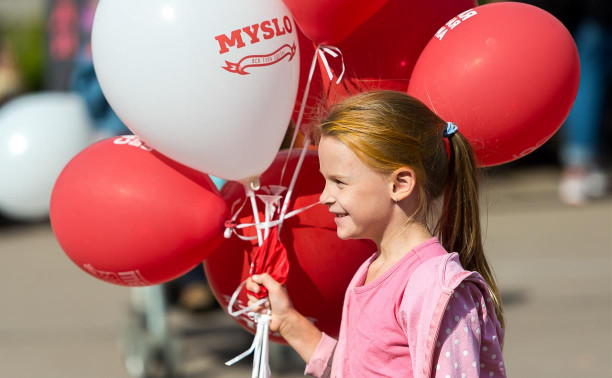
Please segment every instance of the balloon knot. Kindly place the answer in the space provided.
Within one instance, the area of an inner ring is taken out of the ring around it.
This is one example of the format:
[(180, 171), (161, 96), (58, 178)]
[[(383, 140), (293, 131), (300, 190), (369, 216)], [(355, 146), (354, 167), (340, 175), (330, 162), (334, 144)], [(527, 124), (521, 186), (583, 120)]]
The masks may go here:
[(232, 233), (232, 231), (236, 228), (237, 224), (236, 221), (232, 220), (226, 220), (224, 224), (225, 229), (224, 233), (224, 237), (225, 239), (229, 239), (231, 237)]

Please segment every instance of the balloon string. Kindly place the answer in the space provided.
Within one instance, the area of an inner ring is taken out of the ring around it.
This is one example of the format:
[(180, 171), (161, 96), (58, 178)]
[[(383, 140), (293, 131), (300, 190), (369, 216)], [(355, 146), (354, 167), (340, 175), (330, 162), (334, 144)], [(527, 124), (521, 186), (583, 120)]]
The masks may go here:
[(340, 49), (334, 46), (323, 46), (318, 46), (313, 56), (309, 73), (299, 110), (298, 117), (294, 130), (291, 142), (291, 148), (288, 153), (282, 169), (279, 184), (282, 185), (282, 183), (287, 165), (293, 148), (294, 148), (298, 133), (301, 127), (302, 123), (308, 96), (314, 73), (316, 66), (317, 59), (319, 56), (331, 81), (334, 75), (324, 54), (328, 54), (334, 58), (340, 57), (341, 59), (342, 71), (335, 84), (339, 84), (342, 79), (345, 72), (345, 67), (342, 53)]
[[(232, 205), (232, 209), (231, 211), (233, 215), (232, 215), (230, 223), (235, 224), (236, 221), (240, 213), (244, 207), (247, 202), (247, 197), (245, 197), (245, 198), (242, 202), (242, 204), (238, 209), (237, 211), (234, 211), (235, 206), (239, 203), (240, 199), (236, 200)], [(224, 236), (227, 240), (228, 239), (232, 236), (231, 235), (233, 228), (227, 227), (224, 232)]]
[(278, 222), (278, 231), (277, 236), (280, 241), (280, 234), (285, 217), (286, 212), (293, 193), (294, 188), (300, 171), (308, 149), (307, 147), (310, 143), (310, 138), (306, 137), (304, 140), (303, 147), (290, 184), (286, 195), (284, 199), (283, 205), (280, 216)]
[(330, 81), (333, 79), (333, 74), (328, 62), (326, 58), (324, 52), (331, 56), (336, 58), (340, 55), (342, 67), (342, 71), (337, 80), (336, 79), (336, 84), (340, 83), (345, 73), (345, 67), (342, 53), (340, 49), (334, 46), (318, 46), (318, 53), (325, 67)]
[[(339, 76), (335, 84), (339, 84), (345, 72), (345, 66), (341, 51), (337, 47), (331, 46), (318, 46), (317, 48), (318, 54), (314, 54), (313, 61), (306, 86), (305, 95), (307, 95), (312, 79), (314, 71), (314, 65), (316, 61), (317, 55), (320, 57), (323, 62), (331, 81), (333, 74), (325, 56), (325, 52), (335, 58), (341, 56), (342, 72)], [(307, 135), (304, 140), (300, 157), (297, 165), (294, 171), (292, 179), (286, 194), (279, 219), (278, 232), (278, 238), (280, 238), (280, 233), (287, 209), (303, 162), (310, 143), (310, 139)], [(307, 97), (303, 96), (298, 123), (295, 128), (293, 141), (295, 141), (295, 137), (300, 128), (304, 109)], [(292, 148), (287, 155), (283, 169), (283, 174), (291, 153)], [(282, 181), (282, 173), (281, 175), (281, 183)]]
[(252, 378), (266, 378), (270, 377), (269, 358), (269, 327), (271, 320), (271, 311), (269, 310), (264, 314), (253, 312), (254, 308), (263, 304), (269, 300), (266, 298), (261, 299), (255, 303), (238, 311), (234, 311), (233, 308), (240, 292), (248, 280), (244, 280), (238, 287), (233, 294), (228, 305), (228, 312), (231, 316), (236, 317), (248, 312), (248, 317), (252, 319), (257, 325), (255, 337), (249, 349), (225, 363), (228, 367), (243, 359), (252, 353), (254, 354), (252, 374)]
[[(230, 235), (225, 237), (230, 238), (232, 232), (236, 235), (239, 239), (247, 241), (255, 240), (258, 238), (255, 236), (249, 237), (238, 234), (236, 230), (254, 226), (260, 229), (270, 228), (278, 225), (281, 223), (280, 220), (271, 221), (257, 224), (255, 223), (244, 223), (236, 225), (230, 228), (226, 228), (225, 235)], [(284, 218), (285, 220), (297, 215), (313, 207), (322, 204), (318, 202), (292, 211), (286, 214)]]
[[(245, 189), (247, 193), (247, 197), (251, 198), (250, 199), (251, 204), (254, 217), (255, 224), (258, 225), (260, 224), (259, 213), (257, 206), (256, 199), (253, 191), (250, 187), (246, 186), (245, 185)], [(261, 229), (257, 227), (256, 229), (258, 244), (260, 247), (263, 243), (263, 237), (262, 239)]]
[(303, 118), (304, 114), (311, 83), (313, 78), (317, 60), (317, 55), (315, 51), (311, 64), (308, 77), (302, 98), (298, 115), (298, 118), (294, 129), (289, 152), (288, 153), (286, 158), (282, 169), (280, 178), (279, 185), (282, 185), (282, 183), (287, 164), (290, 157), (291, 151), (293, 149)]
[(269, 226), (269, 223), (271, 219), (272, 215), (273, 208), (273, 204), (266, 202), (265, 205), (265, 219), (264, 224), (263, 222), (265, 232), (264, 237), (266, 240), (269, 235), (270, 230), (271, 226)]
[(244, 280), (233, 293), (228, 305), (228, 314), (231, 316), (236, 317), (240, 316), (245, 313), (249, 312), (253, 312), (255, 307), (262, 305), (269, 299), (263, 298), (258, 301), (252, 305), (241, 309), (237, 311), (234, 311), (234, 306), (240, 292), (246, 284), (248, 280)]
[[(230, 366), (254, 352), (252, 378), (268, 378), (270, 374), (268, 359), (269, 355), (269, 327), (271, 319), (271, 313), (269, 309), (265, 315), (251, 311), (256, 307), (266, 302), (268, 298), (263, 298), (252, 305), (237, 311), (233, 311), (233, 307), (240, 292), (246, 283), (246, 279), (234, 292), (228, 306), (228, 313), (233, 316), (239, 316), (245, 313), (257, 323), (257, 331), (251, 347), (240, 355), (225, 363)], [(261, 247), (262, 244), (261, 228), (265, 229), (266, 236), (269, 228), (278, 225), (278, 232), (279, 238), (282, 225), (285, 219), (289, 218), (320, 204), (316, 203), (293, 211), (287, 214), (288, 205), (292, 196), (293, 191), (310, 143), (310, 137), (305, 137), (302, 150), (283, 204), (279, 220), (270, 222), (270, 209), (266, 205), (266, 221), (262, 224), (259, 219), (259, 214), (254, 193), (249, 187), (245, 185), (247, 195), (250, 199), (253, 210), (258, 242)], [(297, 121), (292, 139), (291, 146), (293, 148), (299, 131), (305, 110), (306, 101), (314, 73), (318, 54), (314, 53), (312, 62)], [(335, 84), (340, 83), (345, 71), (344, 62), (340, 50), (332, 46), (319, 46), (317, 49), (331, 80), (333, 76), (324, 52), (334, 57), (342, 57), (342, 72)], [(279, 185), (282, 185), (284, 174), (292, 150), (291, 148), (287, 155), (281, 174)], [(240, 237), (234, 229), (252, 226), (244, 224), (233, 227), (233, 232)]]

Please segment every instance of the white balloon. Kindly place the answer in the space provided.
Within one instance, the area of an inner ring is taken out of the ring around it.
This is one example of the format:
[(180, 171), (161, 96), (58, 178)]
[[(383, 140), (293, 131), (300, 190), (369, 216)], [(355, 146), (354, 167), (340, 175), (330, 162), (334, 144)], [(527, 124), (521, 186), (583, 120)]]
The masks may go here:
[(22, 96), (7, 103), (0, 108), (0, 212), (16, 219), (27, 220), (43, 219), (48, 216), (51, 193), (55, 182), (61, 171), (69, 160), (93, 141), (94, 127), (82, 98), (74, 94), (49, 92)]
[(299, 56), (296, 26), (282, 0), (226, 0), (222, 1), (192, 0), (101, 0), (95, 14), (92, 38), (92, 48), (94, 64), (102, 89), (111, 106), (126, 125), (146, 143), (168, 157), (198, 170), (226, 179), (243, 179), (261, 174), (273, 162), (287, 128), (295, 101), (299, 77)]

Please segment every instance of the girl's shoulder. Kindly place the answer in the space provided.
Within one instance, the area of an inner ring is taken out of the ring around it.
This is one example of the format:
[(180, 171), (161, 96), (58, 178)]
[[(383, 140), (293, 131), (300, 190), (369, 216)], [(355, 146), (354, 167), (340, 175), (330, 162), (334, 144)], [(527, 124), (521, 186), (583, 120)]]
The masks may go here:
[(431, 258), (421, 263), (411, 276), (407, 283), (402, 296), (398, 300), (396, 307), (399, 311), (400, 319), (431, 319), (445, 309), (455, 291), (462, 284), (470, 286), (472, 292), (479, 292), (485, 301), (490, 300), (490, 296), (484, 280), (479, 273), (466, 270), (460, 265), (458, 253), (447, 253), (447, 254)]
[[(451, 337), (453, 343), (460, 339), (455, 332), (465, 332), (465, 326), (457, 328), (459, 320), (466, 319), (466, 324), (474, 325), (474, 335), (480, 336), (480, 323), (476, 324), (476, 315), (472, 320), (472, 314), (482, 314), (481, 318), (494, 320), (492, 330), (486, 334), (492, 343), (501, 343), (503, 339), (503, 331), (497, 321), (491, 298), (484, 280), (478, 273), (466, 270), (460, 265), (458, 253), (451, 253), (426, 260), (418, 267), (410, 278), (400, 301), (397, 314), (399, 323), (406, 333), (411, 355), (415, 356), (413, 370), (426, 373), (415, 377), (430, 377), (436, 351), (436, 343), (440, 335)], [(449, 318), (455, 326), (443, 326)]]
[(476, 272), (471, 272), (464, 269), (461, 264), (457, 253), (446, 253), (446, 254), (434, 257), (427, 260), (420, 264), (413, 274), (408, 283), (408, 287), (414, 292), (422, 292), (424, 291), (431, 292), (432, 290), (444, 293), (452, 292), (460, 283), (467, 279), (486, 286), (484, 279)]

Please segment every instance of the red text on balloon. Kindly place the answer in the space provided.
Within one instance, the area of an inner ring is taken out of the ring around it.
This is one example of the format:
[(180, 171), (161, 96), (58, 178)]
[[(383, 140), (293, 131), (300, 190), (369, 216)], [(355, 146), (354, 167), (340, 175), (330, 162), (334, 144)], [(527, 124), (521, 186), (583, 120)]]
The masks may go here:
[(219, 54), (223, 54), (229, 52), (231, 47), (241, 48), (246, 45), (243, 39), (243, 33), (250, 38), (250, 43), (255, 44), (260, 42), (259, 34), (263, 32), (262, 37), (266, 40), (293, 32), (293, 27), (290, 18), (287, 16), (283, 16), (283, 25), (279, 25), (279, 19), (275, 18), (271, 20), (267, 20), (260, 23), (234, 30), (231, 32), (229, 37), (225, 34), (221, 34), (215, 37), (215, 39), (219, 44), (220, 49)]

